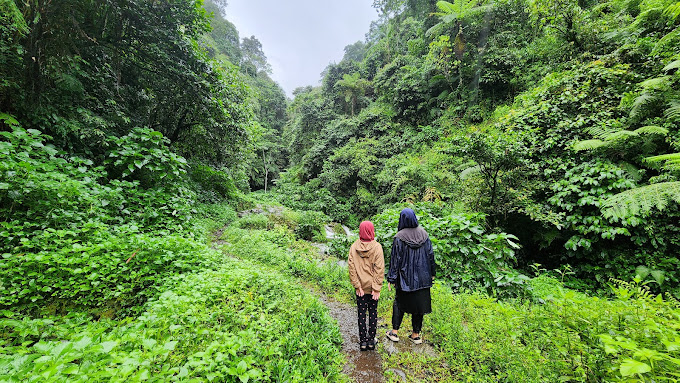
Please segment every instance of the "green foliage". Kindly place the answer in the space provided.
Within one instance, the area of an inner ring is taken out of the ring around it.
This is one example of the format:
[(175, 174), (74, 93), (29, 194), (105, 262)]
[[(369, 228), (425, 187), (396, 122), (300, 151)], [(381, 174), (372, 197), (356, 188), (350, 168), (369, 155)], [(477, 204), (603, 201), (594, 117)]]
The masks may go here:
[(608, 218), (617, 221), (624, 221), (634, 219), (634, 217), (641, 217), (649, 216), (653, 210), (664, 211), (669, 211), (668, 206), (674, 203), (680, 205), (680, 182), (676, 181), (674, 182), (665, 182), (643, 186), (623, 192), (608, 198), (604, 206), (603, 214)]
[(237, 190), (234, 182), (230, 176), (224, 171), (216, 170), (209, 166), (198, 163), (194, 163), (190, 165), (189, 175), (196, 189), (197, 195), (202, 202), (210, 202), (215, 203), (227, 199), (235, 199), (237, 195)]
[(325, 308), (307, 291), (282, 275), (244, 261), (226, 260), (222, 268), (173, 279), (172, 287), (146, 306), (144, 313), (135, 319), (116, 323), (108, 320), (95, 322), (82, 315), (74, 314), (61, 318), (28, 319), (13, 315), (0, 321), (3, 335), (0, 339), (0, 374), (11, 381), (72, 382), (101, 381), (171, 381), (188, 379), (207, 381), (341, 381), (340, 371), (343, 360), (336, 345), (340, 336)]
[[(112, 158), (121, 158), (129, 164), (134, 164), (136, 151), (164, 160), (165, 164), (143, 164), (133, 167), (142, 177), (148, 188), (141, 188), (140, 180), (129, 181), (115, 179), (108, 181), (102, 167), (93, 167), (92, 161), (65, 155), (46, 143), (49, 138), (36, 130), (22, 128), (10, 117), (4, 115), (3, 120), (13, 126), (12, 132), (1, 132), (0, 151), (0, 182), (2, 255), (1, 268), (3, 307), (17, 306), (32, 310), (53, 305), (53, 311), (60, 312), (74, 306), (108, 308), (133, 307), (158, 294), (164, 276), (198, 269), (207, 265), (206, 259), (194, 257), (196, 252), (205, 251), (200, 245), (170, 232), (182, 229), (189, 219), (191, 199), (178, 178), (184, 160), (171, 154), (167, 148), (153, 146), (146, 153), (141, 143), (132, 143), (125, 137), (112, 150)], [(161, 182), (167, 175), (164, 171), (174, 171), (175, 182), (168, 184)], [(146, 130), (141, 139), (154, 133)]]
[(168, 146), (170, 142), (159, 132), (146, 128), (135, 128), (124, 137), (108, 139), (108, 143), (111, 148), (108, 152), (107, 159), (104, 163), (109, 169), (109, 178), (114, 179), (127, 179), (139, 181), (142, 187), (148, 188), (162, 184), (171, 185), (181, 181), (182, 174), (186, 173), (186, 160), (169, 150)]
[[(515, 252), (519, 247), (516, 236), (505, 233), (487, 233), (482, 224), (484, 216), (480, 214), (460, 214), (425, 203), (414, 206), (420, 224), (428, 233), (432, 241), (438, 268), (437, 277), (443, 280), (456, 291), (479, 288), (499, 296), (512, 296), (523, 295), (528, 278), (513, 269), (515, 262)], [(387, 264), (389, 262), (392, 241), (397, 230), (400, 209), (388, 209), (371, 219), (376, 226), (376, 237), (383, 246)]]
[(433, 341), (439, 343), (448, 364), (455, 370), (454, 375), (464, 376), (466, 381), (529, 382), (560, 381), (583, 382), (612, 381), (658, 381), (665, 378), (672, 380), (677, 369), (678, 314), (677, 302), (656, 297), (635, 283), (615, 282), (616, 298), (609, 300), (591, 297), (563, 288), (561, 282), (543, 275), (531, 280), (532, 292), (542, 303), (511, 301), (499, 301), (474, 293), (452, 295), (449, 289), (440, 284), (433, 289), (433, 305), (438, 308), (426, 317), (426, 326), (431, 326)]

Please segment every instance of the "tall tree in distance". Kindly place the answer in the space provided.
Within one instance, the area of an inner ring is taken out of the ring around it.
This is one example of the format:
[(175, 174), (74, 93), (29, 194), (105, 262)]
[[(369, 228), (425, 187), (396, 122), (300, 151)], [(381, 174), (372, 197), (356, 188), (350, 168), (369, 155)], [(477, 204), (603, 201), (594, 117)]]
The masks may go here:
[(243, 71), (253, 76), (262, 71), (268, 74), (271, 74), (271, 68), (263, 51), (261, 42), (254, 36), (243, 38), (241, 44), (242, 57), (241, 62), (241, 67)]

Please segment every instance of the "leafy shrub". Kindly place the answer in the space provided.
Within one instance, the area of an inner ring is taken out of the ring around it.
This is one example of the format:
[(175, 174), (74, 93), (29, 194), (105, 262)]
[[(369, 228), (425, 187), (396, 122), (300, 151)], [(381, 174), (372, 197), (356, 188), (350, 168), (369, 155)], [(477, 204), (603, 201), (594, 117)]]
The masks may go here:
[(181, 180), (181, 175), (186, 173), (186, 159), (172, 152), (169, 148), (170, 141), (161, 133), (148, 128), (141, 128), (137, 127), (124, 136), (109, 138), (108, 143), (111, 147), (108, 151), (106, 163), (109, 169), (109, 178), (116, 179), (126, 178), (140, 181), (140, 185), (145, 188), (149, 188), (163, 184), (175, 184)]
[(15, 124), (10, 132), (1, 132), (0, 151), (0, 215), (5, 223), (1, 230), (0, 236), (5, 237), (1, 250), (8, 251), (40, 230), (59, 227), (74, 230), (89, 222), (102, 222), (108, 224), (132, 224), (144, 230), (178, 228), (190, 218), (190, 205), (193, 199), (188, 190), (180, 185), (173, 184), (146, 190), (139, 189), (140, 181), (113, 180), (107, 183), (103, 167), (93, 167), (92, 161), (60, 153), (46, 142), (51, 138), (33, 129), (26, 130)]
[(124, 308), (134, 308), (160, 293), (165, 277), (197, 270), (211, 266), (206, 246), (178, 235), (138, 233), (134, 230), (110, 232), (110, 226), (88, 226), (82, 229), (88, 232), (88, 240), (79, 239), (78, 232), (48, 228), (39, 236), (24, 246), (24, 253), (3, 253), (0, 262), (1, 293), (0, 308), (18, 307), (31, 309), (46, 308), (61, 314), (74, 307), (96, 307), (99, 311)]
[(297, 224), (294, 230), (297, 238), (305, 240), (325, 240), (324, 225), (327, 220), (326, 216), (322, 212), (308, 211), (299, 212), (296, 222)]
[(457, 376), (465, 376), (466, 381), (525, 382), (568, 381), (577, 382), (626, 381), (649, 381), (672, 380), (678, 370), (678, 342), (680, 335), (677, 322), (680, 317), (680, 309), (676, 301), (653, 296), (638, 284), (617, 282), (614, 286), (617, 292), (615, 299), (607, 300), (588, 296), (564, 288), (560, 281), (544, 277), (531, 280), (535, 295), (542, 298), (542, 303), (514, 301), (498, 301), (480, 294), (452, 294), (450, 289), (438, 283), (433, 290), (433, 313), (425, 318), (425, 328), (431, 328), (433, 342), (438, 343), (445, 357)]
[(215, 170), (209, 166), (198, 163), (192, 163), (189, 171), (190, 177), (197, 189), (197, 193), (201, 201), (214, 203), (222, 201), (225, 199), (232, 199), (236, 198), (238, 192), (233, 180), (226, 172)]

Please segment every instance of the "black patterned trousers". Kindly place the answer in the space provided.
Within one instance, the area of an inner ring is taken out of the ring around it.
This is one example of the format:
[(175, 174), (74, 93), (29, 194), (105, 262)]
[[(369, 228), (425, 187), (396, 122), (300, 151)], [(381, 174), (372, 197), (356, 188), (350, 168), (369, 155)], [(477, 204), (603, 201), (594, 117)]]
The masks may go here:
[[(360, 342), (366, 342), (373, 341), (375, 337), (377, 328), (377, 308), (378, 302), (377, 300), (373, 300), (371, 294), (364, 294), (363, 297), (356, 296), (358, 312), (358, 325)], [(367, 319), (366, 314), (368, 311), (368, 329), (367, 326)]]

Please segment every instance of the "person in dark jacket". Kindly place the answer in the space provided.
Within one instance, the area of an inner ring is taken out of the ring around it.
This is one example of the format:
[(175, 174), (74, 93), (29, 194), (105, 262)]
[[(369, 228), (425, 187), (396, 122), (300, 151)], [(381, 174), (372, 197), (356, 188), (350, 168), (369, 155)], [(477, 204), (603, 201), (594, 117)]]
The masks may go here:
[(389, 290), (391, 285), (395, 285), (396, 293), (393, 305), (392, 328), (386, 335), (392, 341), (399, 341), (398, 332), (405, 313), (412, 314), (412, 334), (408, 337), (413, 343), (418, 344), (422, 343), (421, 332), (424, 314), (431, 313), (431, 301), (430, 290), (435, 276), (436, 268), (432, 244), (426, 231), (418, 225), (417, 217), (412, 209), (406, 208), (401, 211), (398, 227), (398, 232), (393, 241), (387, 278)]

